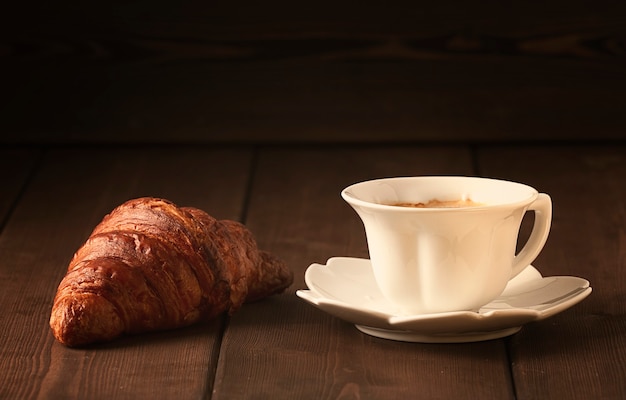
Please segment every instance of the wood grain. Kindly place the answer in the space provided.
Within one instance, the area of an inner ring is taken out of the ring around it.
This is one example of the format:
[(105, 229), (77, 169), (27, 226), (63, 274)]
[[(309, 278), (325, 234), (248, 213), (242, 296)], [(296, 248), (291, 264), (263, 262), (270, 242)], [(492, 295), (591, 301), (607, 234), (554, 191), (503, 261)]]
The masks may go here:
[(626, 311), (623, 299), (626, 295), (626, 202), (626, 148), (622, 146), (611, 147), (595, 146), (572, 146), (568, 147), (494, 147), (479, 152), (479, 161), (483, 173), (526, 182), (551, 195), (554, 208), (553, 225), (548, 243), (534, 265), (545, 275), (571, 275), (584, 277), (590, 281), (593, 291), (589, 298), (572, 309), (545, 321), (530, 325), (510, 341), (517, 399), (551, 398), (620, 398), (626, 395), (626, 362), (626, 322), (623, 317)]
[(0, 316), (0, 334), (3, 339), (0, 361), (0, 398), (138, 398), (204, 397), (211, 392), (212, 381), (207, 372), (215, 368), (223, 324), (221, 320), (182, 330), (131, 337), (105, 345), (82, 349), (68, 349), (53, 340), (48, 325), (51, 301), (71, 256), (100, 219), (114, 207), (129, 198), (147, 195), (164, 196), (181, 204), (201, 207), (220, 218), (241, 216), (247, 184), (251, 154), (247, 149), (193, 149), (177, 152), (160, 149), (73, 149), (49, 151), (21, 198), (2, 234), (0, 245), (0, 274), (3, 289), (0, 294), (3, 312)]
[(344, 5), (324, 1), (298, 8), (285, 0), (246, 6), (188, 1), (174, 4), (141, 1), (98, 4), (33, 4), (4, 15), (2, 57), (6, 71), (1, 77), (5, 95), (0, 98), (0, 128), (7, 143), (86, 143), (343, 142), (453, 142), (577, 140), (624, 140), (626, 79), (624, 55), (626, 4), (603, 1), (583, 6), (553, 1), (538, 8), (521, 1), (508, 2), (506, 7), (495, 2), (430, 4), (404, 1), (382, 8), (374, 2)]
[(1, 231), (14, 205), (18, 200), (22, 190), (26, 186), (41, 154), (42, 150), (38, 148), (5, 147), (7, 148), (0, 148), (0, 181), (2, 185), (0, 192), (0, 231)]
[[(625, 398), (626, 322), (624, 318), (626, 226), (626, 148), (622, 145), (561, 144), (389, 145), (343, 145), (306, 145), (262, 144), (255, 146), (59, 146), (0, 150), (7, 186), (0, 199), (5, 217), (0, 242), (0, 398), (66, 398), (121, 399), (181, 397), (223, 399), (317, 398), (546, 399)], [(340, 189), (354, 182), (375, 177), (428, 174), (480, 175), (522, 181), (552, 195), (555, 219), (547, 245), (534, 264), (544, 275), (578, 275), (591, 281), (592, 295), (573, 308), (544, 321), (530, 324), (509, 338), (478, 343), (441, 345), (405, 343), (379, 339), (361, 333), (351, 324), (320, 311), (299, 299), (293, 292), (305, 288), (304, 271), (313, 262), (324, 263), (332, 256), (368, 257), (362, 224), (352, 209), (340, 197)], [(235, 315), (185, 329), (125, 338), (111, 343), (83, 349), (69, 349), (55, 342), (47, 327), (51, 300), (71, 256), (104, 214), (129, 197), (153, 195), (169, 198), (180, 204), (200, 207), (219, 218), (242, 219), (257, 237), (260, 246), (285, 259), (296, 275), (294, 283), (284, 294), (244, 306)]]
[(216, 377), (214, 399), (275, 398), (313, 398), (320, 399), (343, 398), (513, 398), (504, 341), (447, 346), (394, 342), (363, 335), (352, 325), (325, 314), (302, 301), (293, 294), (293, 289), (306, 288), (303, 279), (305, 268), (314, 261), (323, 263), (331, 256), (367, 257), (367, 250), (361, 222), (338, 194), (342, 188), (359, 180), (385, 176), (425, 174), (472, 174), (471, 152), (465, 147), (365, 147), (354, 149), (294, 148), (264, 149), (260, 152), (247, 223), (259, 236), (260, 243), (286, 259), (296, 274), (294, 286), (290, 292), (271, 300), (247, 307), (232, 318), (225, 334)]

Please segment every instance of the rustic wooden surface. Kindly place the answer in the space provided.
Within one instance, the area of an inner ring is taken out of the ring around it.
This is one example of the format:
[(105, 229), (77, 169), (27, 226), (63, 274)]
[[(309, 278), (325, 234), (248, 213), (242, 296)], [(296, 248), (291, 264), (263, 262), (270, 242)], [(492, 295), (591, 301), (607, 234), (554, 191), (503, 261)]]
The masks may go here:
[(601, 0), (592, 2), (546, 1), (539, 5), (520, 0), (506, 2), (453, 0), (444, 2), (402, 1), (389, 3), (317, 1), (304, 4), (281, 0), (257, 2), (133, 1), (110, 0), (105, 2), (12, 2), (0, 17), (0, 141), (11, 143), (115, 142), (119, 143), (312, 142), (390, 142), (418, 140), (431, 142), (626, 139), (626, 2)]
[[(398, 146), (342, 145), (301, 146), (268, 144), (259, 146), (64, 146), (1, 147), (0, 236), (0, 399), (61, 398), (124, 399), (148, 398), (261, 399), (289, 398), (352, 399), (422, 398), (433, 399), (617, 399), (626, 397), (626, 323), (624, 298), (626, 294), (626, 147), (622, 145), (434, 145), (406, 144)], [(294, 292), (305, 287), (303, 275), (307, 265), (336, 256), (367, 257), (367, 250), (360, 220), (338, 195), (342, 187), (359, 180), (390, 175), (473, 174), (524, 181), (553, 196), (554, 222), (549, 241), (534, 265), (545, 275), (576, 275), (589, 279), (594, 290), (590, 297), (571, 309), (546, 320), (526, 325), (519, 333), (504, 339), (462, 344), (413, 344), (380, 339), (362, 334), (350, 324), (323, 313), (299, 299)], [(164, 196), (181, 204), (199, 206), (217, 217), (243, 220), (255, 234), (261, 246), (284, 258), (295, 273), (295, 283), (282, 295), (244, 306), (237, 314), (185, 329), (124, 338), (111, 343), (82, 349), (68, 349), (54, 340), (47, 325), (53, 296), (71, 256), (104, 214), (128, 198), (145, 195)]]

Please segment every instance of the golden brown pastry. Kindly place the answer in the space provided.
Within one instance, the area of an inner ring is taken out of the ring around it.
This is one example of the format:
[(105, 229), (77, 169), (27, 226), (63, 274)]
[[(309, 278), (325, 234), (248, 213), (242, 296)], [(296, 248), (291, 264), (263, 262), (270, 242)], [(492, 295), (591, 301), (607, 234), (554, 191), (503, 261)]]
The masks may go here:
[(217, 220), (200, 209), (178, 206), (167, 200), (155, 198), (138, 198), (122, 204), (105, 217), (96, 227), (87, 241), (75, 254), (57, 291), (51, 313), (50, 325), (57, 340), (71, 347), (112, 340), (123, 335), (182, 327), (213, 318), (227, 311), (232, 314), (245, 301), (257, 300), (284, 290), (293, 282), (293, 275), (283, 262), (266, 252), (260, 251), (250, 231), (239, 222), (227, 220)]

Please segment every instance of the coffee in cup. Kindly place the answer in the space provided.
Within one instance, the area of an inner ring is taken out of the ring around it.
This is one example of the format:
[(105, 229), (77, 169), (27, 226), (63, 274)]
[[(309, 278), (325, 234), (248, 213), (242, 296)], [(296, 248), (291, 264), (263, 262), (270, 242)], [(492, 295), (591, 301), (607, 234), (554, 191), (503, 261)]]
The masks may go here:
[(468, 199), (444, 200), (432, 199), (425, 202), (402, 202), (391, 204), (389, 205), (396, 206), (404, 207), (425, 208), (450, 208), (473, 207), (483, 205), (483, 203), (479, 203), (467, 198)]

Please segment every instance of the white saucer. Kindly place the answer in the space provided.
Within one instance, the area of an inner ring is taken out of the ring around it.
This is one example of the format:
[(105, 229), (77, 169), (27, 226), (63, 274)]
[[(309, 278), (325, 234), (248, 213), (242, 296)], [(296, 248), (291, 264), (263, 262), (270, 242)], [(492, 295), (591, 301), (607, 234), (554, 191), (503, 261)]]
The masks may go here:
[(571, 276), (543, 277), (533, 266), (529, 266), (517, 276), (510, 281), (500, 297), (482, 307), (478, 312), (467, 311), (414, 315), (401, 315), (381, 294), (375, 283), (369, 259), (336, 257), (328, 260), (326, 265), (312, 264), (305, 272), (305, 282), (310, 290), (299, 290), (295, 293), (307, 302), (332, 315), (354, 324), (361, 331), (370, 335), (387, 339), (412, 342), (445, 343), (481, 341), (505, 337), (518, 332), (523, 324), (548, 318), (573, 306), (588, 296), (592, 290), (587, 280)]

